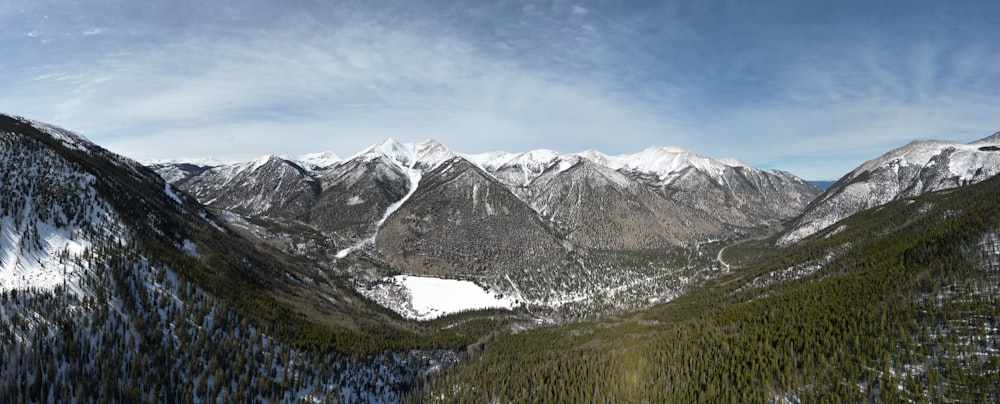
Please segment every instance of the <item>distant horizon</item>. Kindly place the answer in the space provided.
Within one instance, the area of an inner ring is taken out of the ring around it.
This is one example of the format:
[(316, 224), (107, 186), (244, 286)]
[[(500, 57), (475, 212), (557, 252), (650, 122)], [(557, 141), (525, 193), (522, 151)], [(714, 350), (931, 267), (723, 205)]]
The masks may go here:
[(344, 155), (390, 137), (409, 144), (432, 138), (464, 152), (551, 150), (567, 154), (592, 148), (611, 155), (633, 153), (653, 145), (674, 146), (712, 158), (740, 158), (755, 167), (788, 171), (802, 178), (838, 178), (865, 161), (916, 139), (937, 139), (968, 143), (1000, 130), (996, 108), (1000, 103), (1000, 32), (1000, 2), (973, 0), (966, 2), (905, 1), (775, 2), (677, 1), (616, 3), (591, 0), (469, 3), (445, 1), (341, 0), (305, 4), (272, 1), (180, 0), (165, 2), (41, 0), (0, 5), (0, 35), (9, 56), (0, 62), (0, 110), (71, 129), (118, 153), (137, 160), (194, 158), (245, 161), (264, 154), (297, 155), (330, 149)]

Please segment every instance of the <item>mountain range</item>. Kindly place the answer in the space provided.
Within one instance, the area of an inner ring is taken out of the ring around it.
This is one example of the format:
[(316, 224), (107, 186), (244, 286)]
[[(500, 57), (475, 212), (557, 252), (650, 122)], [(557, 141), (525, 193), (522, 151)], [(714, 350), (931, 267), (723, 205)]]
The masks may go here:
[[(308, 228), (321, 234), (311, 255), (320, 257), (325, 249), (327, 265), (349, 266), (356, 273), (372, 259), (395, 271), (408, 274), (471, 280), (500, 294), (518, 294), (527, 303), (558, 307), (568, 301), (584, 304), (621, 286), (621, 279), (665, 278), (658, 272), (685, 269), (667, 278), (696, 277), (704, 275), (694, 257), (678, 262), (675, 255), (698, 256), (699, 244), (765, 232), (796, 215), (820, 190), (787, 172), (756, 169), (734, 159), (716, 160), (675, 148), (653, 147), (632, 155), (609, 156), (593, 150), (573, 155), (543, 150), (515, 153), (496, 152), (473, 155), (459, 154), (434, 141), (405, 145), (389, 139), (342, 160), (327, 158), (320, 163), (268, 156), (250, 162), (209, 167), (173, 162), (152, 167), (207, 206), (269, 223)], [(639, 293), (639, 300), (679, 292), (677, 285)], [(593, 277), (594, 269), (629, 272), (614, 276)], [(358, 277), (374, 282), (379, 276)], [(646, 256), (640, 265), (634, 257)]]

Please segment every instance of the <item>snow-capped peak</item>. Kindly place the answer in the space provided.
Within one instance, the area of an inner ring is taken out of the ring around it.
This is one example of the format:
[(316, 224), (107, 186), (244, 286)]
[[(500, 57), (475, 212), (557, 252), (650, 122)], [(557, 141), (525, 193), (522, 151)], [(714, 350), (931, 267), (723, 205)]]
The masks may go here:
[(724, 158), (718, 159), (719, 162), (731, 167), (752, 167), (747, 163), (739, 158), (733, 157), (728, 158)]
[(848, 174), (822, 195), (799, 218), (795, 227), (778, 240), (779, 245), (791, 244), (861, 210), (881, 205), (890, 201), (982, 181), (1000, 173), (1000, 149), (989, 146), (1000, 144), (1000, 133), (968, 144), (940, 140), (914, 141), (866, 162)]
[(989, 136), (970, 143), (968, 144), (971, 146), (983, 146), (996, 145), (1000, 145), (1000, 132), (997, 132)]
[(611, 167), (617, 169), (623, 168), (632, 171), (655, 174), (662, 180), (669, 178), (672, 174), (679, 172), (691, 166), (714, 176), (720, 175), (731, 164), (700, 155), (675, 147), (650, 147), (638, 153), (620, 156), (612, 162), (621, 163), (622, 167)]
[(371, 160), (379, 158), (384, 158), (398, 163), (403, 166), (411, 166), (415, 159), (412, 145), (405, 145), (391, 138), (388, 138), (368, 148), (349, 159), (362, 158), (366, 160)]
[(382, 158), (396, 163), (401, 167), (412, 167), (424, 170), (430, 170), (458, 155), (454, 152), (435, 140), (426, 140), (418, 144), (408, 143), (401, 143), (393, 139), (387, 139), (353, 156), (349, 160), (360, 158), (368, 160)]
[(177, 158), (175, 159), (159, 159), (145, 160), (141, 162), (143, 165), (150, 166), (178, 165), (187, 164), (203, 167), (217, 167), (227, 165), (237, 164), (232, 161), (225, 161), (214, 158)]
[(254, 171), (262, 167), (267, 164), (273, 160), (278, 160), (282, 158), (272, 154), (268, 154), (270, 155), (265, 155), (258, 158), (252, 161), (247, 165), (250, 170)]
[(437, 141), (430, 139), (413, 146), (413, 153), (417, 164), (427, 166), (430, 170), (444, 162), (456, 157), (455, 153)]
[(590, 149), (576, 154), (595, 163), (601, 165), (611, 168), (617, 167), (619, 168), (624, 165), (620, 158), (608, 155), (594, 149)]
[(969, 145), (965, 145), (955, 142), (936, 140), (928, 140), (924, 141), (913, 141), (903, 146), (888, 152), (874, 159), (867, 161), (847, 175), (853, 178), (865, 172), (871, 171), (880, 167), (924, 166), (928, 164), (932, 158), (940, 154), (944, 149), (949, 147), (961, 149), (975, 149), (975, 146)]
[(509, 165), (513, 164), (515, 165), (538, 166), (546, 166), (562, 156), (558, 153), (547, 149), (537, 149), (517, 154), (505, 164)]
[(341, 161), (341, 158), (332, 151), (326, 151), (324, 152), (303, 154), (294, 159), (297, 162), (307, 167), (320, 168), (331, 166)]
[(488, 171), (494, 170), (503, 165), (514, 158), (515, 154), (502, 151), (491, 151), (491, 152), (472, 154), (463, 154), (462, 157), (476, 165)]

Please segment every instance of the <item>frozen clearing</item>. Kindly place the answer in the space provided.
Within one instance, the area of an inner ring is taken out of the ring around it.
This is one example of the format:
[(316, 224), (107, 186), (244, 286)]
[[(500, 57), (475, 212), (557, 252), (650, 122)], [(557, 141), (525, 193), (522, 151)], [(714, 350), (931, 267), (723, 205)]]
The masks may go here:
[(401, 275), (384, 279), (384, 282), (370, 289), (361, 291), (366, 296), (407, 318), (419, 320), (429, 320), (446, 315), (469, 310), (497, 308), (510, 309), (516, 306), (515, 298), (511, 296), (501, 297), (469, 281)]

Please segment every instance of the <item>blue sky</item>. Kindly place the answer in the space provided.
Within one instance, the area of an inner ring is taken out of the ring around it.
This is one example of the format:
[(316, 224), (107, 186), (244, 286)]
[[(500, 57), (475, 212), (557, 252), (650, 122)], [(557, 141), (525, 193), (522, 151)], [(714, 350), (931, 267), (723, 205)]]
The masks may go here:
[(1000, 1), (531, 1), (125, 0), (0, 0), (0, 112), (22, 115), (69, 128), (114, 151), (138, 159), (214, 157), (235, 162), (271, 153), (291, 155), (331, 150), (345, 157), (388, 137), (411, 143), (433, 138), (462, 153), (543, 148), (569, 153), (594, 148), (610, 154), (632, 153), (653, 145), (672, 145), (713, 157), (738, 157), (756, 166), (786, 170), (808, 179), (836, 179), (864, 161), (915, 139), (976, 140), (1000, 129)]

